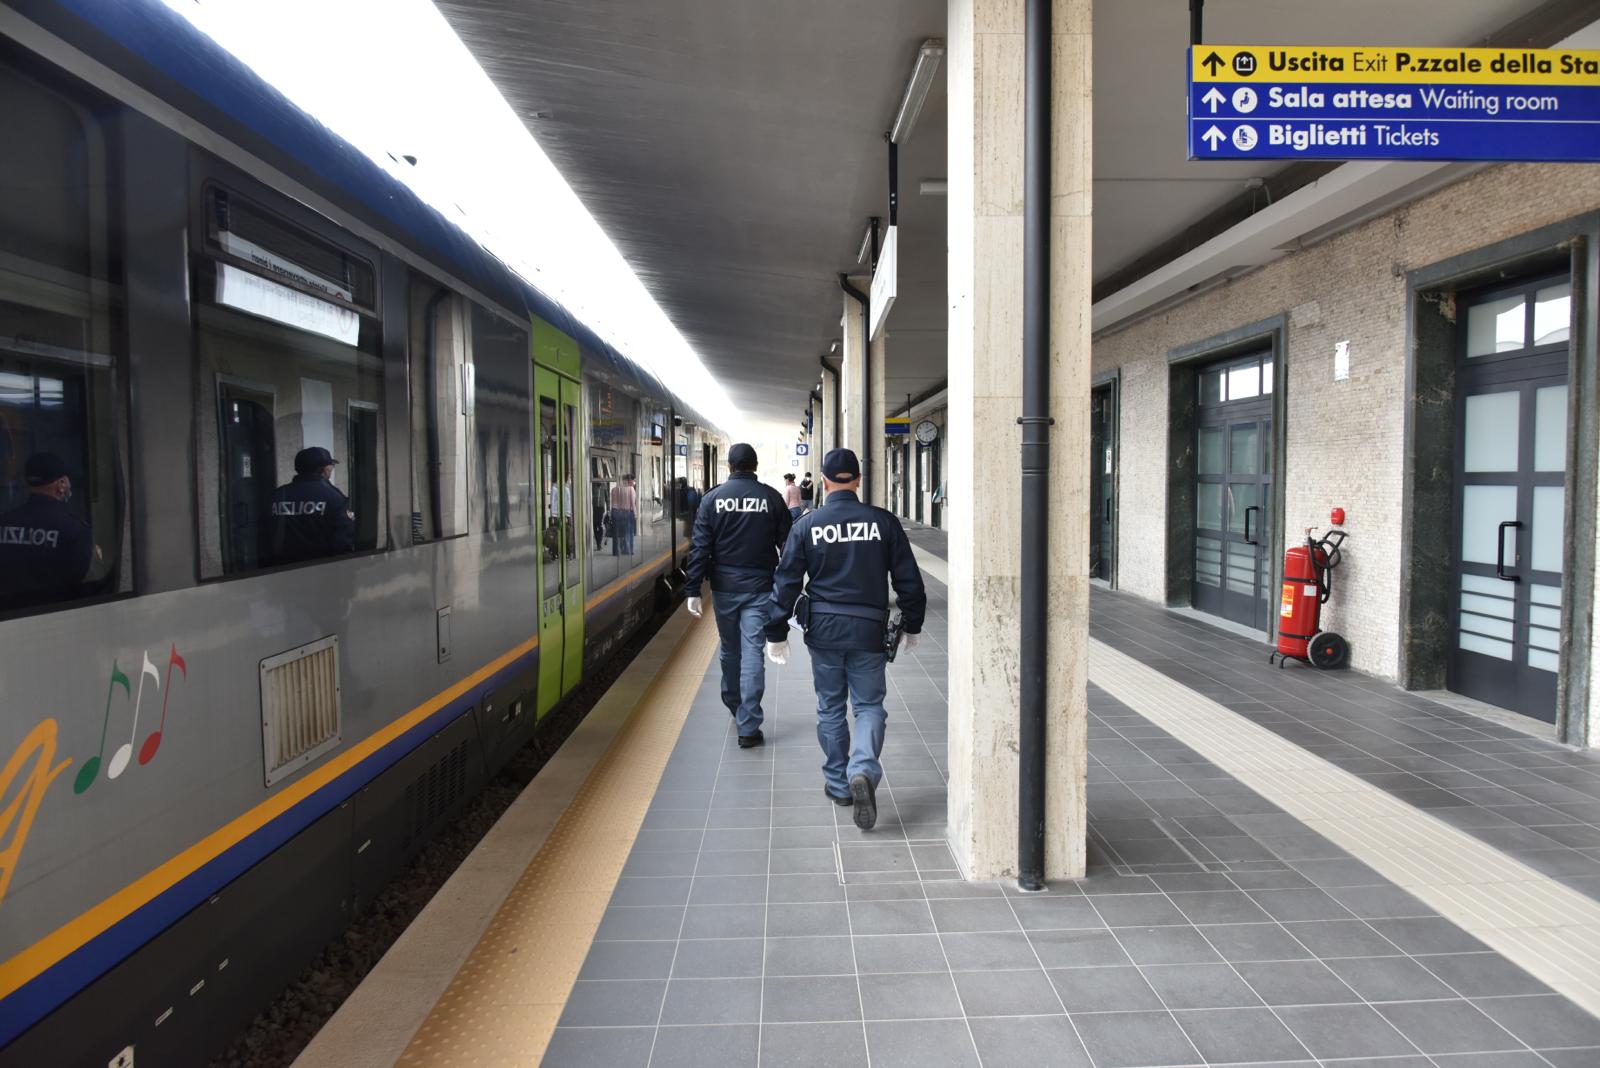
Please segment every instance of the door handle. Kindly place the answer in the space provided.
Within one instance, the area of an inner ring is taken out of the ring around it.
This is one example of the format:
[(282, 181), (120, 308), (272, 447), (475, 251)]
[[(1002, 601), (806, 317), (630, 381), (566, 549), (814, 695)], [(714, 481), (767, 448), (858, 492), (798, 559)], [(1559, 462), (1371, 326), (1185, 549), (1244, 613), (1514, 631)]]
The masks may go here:
[(1259, 544), (1257, 539), (1252, 538), (1251, 533), (1251, 513), (1259, 511), (1260, 506), (1249, 506), (1245, 509), (1244, 518), (1244, 529), (1243, 538), (1246, 543), (1254, 545)]
[(1497, 551), (1496, 576), (1502, 580), (1512, 582), (1520, 582), (1520, 575), (1507, 575), (1504, 570), (1505, 556), (1505, 546), (1504, 535), (1507, 528), (1518, 529), (1522, 526), (1522, 522), (1513, 520), (1499, 523), (1497, 534)]

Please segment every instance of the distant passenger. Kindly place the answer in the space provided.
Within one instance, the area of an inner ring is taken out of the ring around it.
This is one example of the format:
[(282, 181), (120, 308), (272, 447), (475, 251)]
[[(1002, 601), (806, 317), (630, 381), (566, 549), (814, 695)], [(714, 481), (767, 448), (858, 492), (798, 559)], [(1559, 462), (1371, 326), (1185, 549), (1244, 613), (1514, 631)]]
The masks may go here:
[(785, 483), (783, 490), (784, 501), (790, 512), (791, 518), (797, 520), (803, 513), (803, 498), (800, 488), (796, 483), (794, 474), (786, 472), (784, 476)]
[(758, 457), (752, 446), (737, 442), (727, 452), (731, 478), (705, 495), (695, 517), (685, 590), (689, 612), (698, 618), (702, 613), (701, 584), (709, 577), (721, 643), (722, 699), (736, 720), (740, 748), (750, 748), (763, 744), (761, 703), (765, 688), (762, 635), (769, 618), (773, 572), (793, 521), (778, 492), (756, 480)]
[(813, 507), (814, 495), (814, 485), (811, 472), (807, 471), (800, 483), (803, 510), (808, 511)]
[(70, 512), (67, 505), (72, 493), (71, 479), (64, 461), (54, 453), (40, 452), (27, 457), (23, 472), (28, 489), (26, 502), (0, 516), (0, 609), (16, 609), (75, 599), (85, 594), (83, 583), (99, 551), (93, 542), (90, 525)]
[(611, 489), (609, 503), (613, 532), (612, 555), (633, 555), (636, 525), (637, 493), (634, 476), (630, 473), (623, 476), (622, 482)]
[[(805, 630), (818, 706), (818, 737), (824, 753), (825, 794), (838, 806), (854, 806), (854, 823), (865, 831), (876, 823), (875, 789), (882, 776), (880, 758), (885, 731), (886, 651), (890, 582), (899, 603), (905, 651), (916, 648), (926, 609), (926, 596), (920, 571), (898, 518), (886, 510), (862, 503), (857, 496), (860, 477), (859, 458), (849, 449), (833, 449), (823, 459), (825, 503), (794, 524), (776, 574), (766, 638), (768, 657), (780, 665), (788, 660), (788, 620), (805, 588), (806, 603), (798, 614)], [(846, 717), (847, 697), (855, 718), (854, 738)]]
[(336, 461), (325, 447), (309, 447), (297, 452), (294, 462), (296, 474), (293, 481), (275, 489), (271, 504), (272, 533), (268, 564), (292, 563), (354, 552), (355, 519), (348, 497), (330, 482)]

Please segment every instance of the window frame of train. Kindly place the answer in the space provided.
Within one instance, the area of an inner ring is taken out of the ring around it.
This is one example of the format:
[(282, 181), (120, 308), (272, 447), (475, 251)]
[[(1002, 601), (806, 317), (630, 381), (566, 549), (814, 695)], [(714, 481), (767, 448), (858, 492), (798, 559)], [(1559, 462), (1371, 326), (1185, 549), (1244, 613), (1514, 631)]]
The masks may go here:
[[(19, 83), (1, 122), (29, 123), (48, 105), (60, 109), (61, 180), (38, 182), (39, 199), (32, 209), (14, 192), (7, 202), (32, 219), (51, 217), (43, 198), (55, 197), (66, 218), (82, 219), (82, 245), (69, 250), (43, 240), (34, 247), (0, 248), (0, 310), (10, 305), (22, 332), (0, 332), (0, 443), (9, 446), (0, 458), (0, 491), (16, 499), (0, 505), (8, 510), (30, 495), (23, 476), (26, 456), (37, 451), (63, 452), (72, 488), (67, 511), (91, 524), (90, 570), (76, 584), (78, 596), (46, 597), (42, 591), (0, 592), (0, 619), (42, 613), (132, 594), (133, 550), (126, 460), (128, 445), (123, 200), (125, 167), (121, 131), (126, 109), (16, 49), (0, 48), (0, 76)], [(59, 428), (45, 444), (38, 440), (49, 428), (33, 421), (51, 407), (65, 412), (76, 395), (80, 426)], [(31, 145), (18, 164), (46, 168), (44, 136), (7, 139)], [(17, 97), (36, 88), (41, 109), (28, 111), (16, 104)], [(78, 181), (67, 180), (74, 152), (81, 161)], [(65, 202), (75, 189), (88, 191), (82, 206)], [(30, 406), (38, 415), (25, 422), (12, 410)], [(30, 440), (20, 451), (14, 445), (17, 434)], [(7, 392), (32, 402), (7, 402)], [(59, 344), (76, 335), (77, 346)], [(6, 227), (8, 233), (21, 233), (24, 227)], [(75, 262), (61, 260), (70, 251)]]
[[(200, 149), (191, 149), (190, 273), (199, 405), (194, 432), (198, 507), (197, 571), (201, 581), (214, 581), (384, 552), (390, 547), (386, 393), (378, 250), (307, 208), (298, 205)], [(274, 489), (294, 478), (293, 455), (307, 445), (307, 430), (339, 460), (333, 481), (342, 492), (351, 486), (348, 424), (351, 402), (378, 414), (372, 468), (358, 477), (380, 497), (378, 522), (357, 525), (371, 540), (357, 543), (353, 552), (288, 563), (263, 562), (260, 538), (272, 528), (263, 523)], [(260, 407), (262, 397), (273, 397), (270, 443), (259, 434), (230, 443), (230, 426), (243, 421), (242, 402)], [(293, 449), (279, 441), (280, 431), (298, 421), (300, 435)], [(275, 462), (271, 480), (260, 480), (255, 467), (270, 457)], [(246, 532), (254, 508), (257, 544), (253, 553)], [(246, 516), (232, 525), (242, 533), (231, 537), (229, 518)], [(243, 354), (252, 343), (259, 347), (255, 359)], [(306, 376), (314, 367), (322, 377)]]
[(585, 495), (577, 491), (578, 480), (586, 474), (580, 461), (586, 446), (582, 434), (584, 401), (581, 385), (581, 350), (574, 339), (536, 315), (531, 318), (530, 345), (534, 382), (532, 419), (534, 423), (535, 541), (538, 550), (537, 617), (539, 638), (537, 715), (543, 717), (580, 682), (582, 673), (588, 537), (584, 505)]

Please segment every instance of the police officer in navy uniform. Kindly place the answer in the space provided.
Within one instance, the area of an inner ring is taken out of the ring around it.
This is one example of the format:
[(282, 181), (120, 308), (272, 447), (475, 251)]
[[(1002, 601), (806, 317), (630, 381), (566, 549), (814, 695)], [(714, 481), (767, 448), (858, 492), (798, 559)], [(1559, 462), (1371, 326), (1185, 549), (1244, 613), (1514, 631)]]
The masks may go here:
[(271, 500), (272, 534), (270, 564), (286, 564), (354, 552), (355, 520), (348, 497), (330, 482), (333, 470), (337, 462), (325, 447), (309, 447), (299, 451), (294, 459), (296, 474), (292, 481), (276, 489)]
[(722, 700), (736, 719), (740, 748), (751, 748), (763, 744), (761, 703), (765, 688), (765, 666), (762, 659), (762, 635), (768, 622), (773, 573), (793, 521), (779, 492), (757, 480), (757, 454), (750, 444), (736, 443), (728, 450), (729, 479), (703, 495), (696, 512), (685, 588), (688, 610), (696, 617), (702, 616), (701, 584), (709, 577), (721, 642)]
[[(865, 831), (876, 825), (876, 788), (882, 776), (881, 755), (885, 726), (886, 662), (885, 640), (891, 583), (900, 609), (904, 650), (916, 648), (926, 609), (926, 596), (920, 571), (899, 519), (890, 512), (859, 501), (860, 466), (854, 451), (834, 448), (823, 460), (824, 503), (794, 524), (776, 574), (767, 636), (769, 658), (780, 665), (788, 661), (788, 622), (805, 585), (805, 606), (800, 613), (810, 657), (818, 707), (818, 738), (824, 754), (825, 794), (839, 806), (852, 806), (854, 822)], [(856, 719), (853, 735), (846, 717), (847, 697)]]
[(41, 452), (27, 457), (23, 472), (28, 489), (26, 502), (0, 516), (0, 609), (16, 609), (75, 599), (86, 594), (82, 584), (97, 553), (88, 523), (71, 513), (67, 503), (71, 496), (71, 479), (64, 461), (55, 453)]

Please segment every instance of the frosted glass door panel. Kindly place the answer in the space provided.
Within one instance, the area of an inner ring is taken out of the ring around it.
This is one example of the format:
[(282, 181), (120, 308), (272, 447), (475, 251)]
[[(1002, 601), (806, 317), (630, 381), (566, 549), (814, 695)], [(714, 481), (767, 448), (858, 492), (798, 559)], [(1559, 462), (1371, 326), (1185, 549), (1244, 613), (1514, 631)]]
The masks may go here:
[(1465, 423), (1465, 455), (1464, 470), (1468, 472), (1514, 472), (1518, 467), (1520, 391), (1511, 391), (1471, 395), (1466, 400)]
[(1564, 384), (1537, 389), (1535, 396), (1535, 428), (1534, 469), (1538, 472), (1563, 472), (1566, 466), (1568, 387)]
[[(1470, 485), (1463, 488), (1462, 559), (1468, 562), (1495, 565), (1500, 557), (1500, 523), (1515, 521), (1517, 509), (1517, 487)], [(1506, 529), (1505, 559), (1509, 564), (1514, 558), (1514, 530)]]
[(1560, 573), (1563, 568), (1564, 487), (1540, 486), (1534, 488), (1532, 504), (1531, 566), (1534, 570)]

